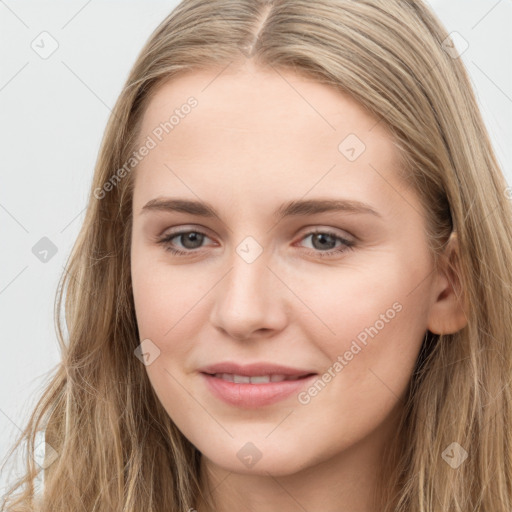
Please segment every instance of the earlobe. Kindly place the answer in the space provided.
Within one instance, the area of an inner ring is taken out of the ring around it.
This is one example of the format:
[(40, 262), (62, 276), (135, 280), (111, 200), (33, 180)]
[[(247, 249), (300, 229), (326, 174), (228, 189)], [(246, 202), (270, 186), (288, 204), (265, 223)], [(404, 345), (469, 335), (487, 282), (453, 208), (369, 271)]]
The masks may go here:
[(466, 326), (468, 322), (467, 312), (468, 314), (466, 295), (460, 275), (460, 270), (459, 247), (456, 232), (452, 232), (448, 241), (444, 254), (440, 257), (437, 270), (438, 274), (434, 291), (434, 301), (430, 309), (427, 328), (434, 334), (452, 334), (460, 330)]

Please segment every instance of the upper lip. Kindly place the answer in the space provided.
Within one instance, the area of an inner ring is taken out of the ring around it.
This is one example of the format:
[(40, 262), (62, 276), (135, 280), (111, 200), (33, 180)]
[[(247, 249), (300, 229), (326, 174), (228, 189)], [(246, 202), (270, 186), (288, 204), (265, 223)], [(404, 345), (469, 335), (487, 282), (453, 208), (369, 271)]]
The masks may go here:
[(316, 373), (309, 370), (289, 367), (265, 362), (255, 363), (243, 365), (232, 362), (223, 362), (206, 366), (199, 369), (200, 372), (214, 375), (222, 373), (246, 376), (282, 375), (289, 376), (304, 376)]

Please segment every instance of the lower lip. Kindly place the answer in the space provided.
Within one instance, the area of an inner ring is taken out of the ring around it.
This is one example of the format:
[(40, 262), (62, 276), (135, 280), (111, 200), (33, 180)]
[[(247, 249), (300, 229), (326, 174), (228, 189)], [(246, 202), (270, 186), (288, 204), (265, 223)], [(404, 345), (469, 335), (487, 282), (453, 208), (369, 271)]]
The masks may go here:
[(283, 400), (294, 393), (298, 393), (305, 385), (310, 383), (317, 375), (311, 375), (300, 379), (277, 382), (262, 383), (258, 384), (244, 383), (235, 383), (224, 380), (202, 372), (201, 374), (210, 390), (218, 398), (231, 405), (248, 408), (255, 408), (273, 404)]

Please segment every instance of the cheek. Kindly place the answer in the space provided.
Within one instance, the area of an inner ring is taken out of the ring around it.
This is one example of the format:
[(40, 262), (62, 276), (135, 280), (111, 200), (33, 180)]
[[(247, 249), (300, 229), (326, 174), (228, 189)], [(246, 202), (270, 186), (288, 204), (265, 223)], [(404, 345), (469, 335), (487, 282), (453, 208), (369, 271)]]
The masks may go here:
[(356, 269), (348, 269), (336, 274), (332, 272), (330, 280), (322, 279), (305, 284), (304, 290), (309, 288), (308, 302), (329, 329), (318, 329), (319, 323), (317, 318), (312, 317), (307, 326), (303, 325), (308, 331), (307, 335), (327, 357), (326, 372), (330, 368), (335, 375), (343, 375), (342, 379), (331, 379), (342, 381), (344, 389), (353, 387), (356, 392), (370, 395), (374, 386), (382, 386), (378, 379), (379, 375), (400, 393), (408, 382), (420, 349), (427, 326), (429, 298), (428, 287), (425, 277), (428, 273), (428, 263), (391, 256), (387, 259), (382, 257), (378, 265)]
[[(321, 299), (321, 293), (317, 293), (320, 314), (335, 334), (315, 334), (312, 321), (307, 336), (325, 354), (326, 365), (315, 382), (297, 397), (299, 405), (296, 427), (308, 430), (318, 429), (318, 419), (322, 417), (322, 428), (325, 435), (339, 451), (356, 442), (385, 423), (391, 412), (398, 406), (410, 380), (426, 328), (427, 305), (425, 289), (420, 287), (411, 292), (425, 276), (410, 266), (394, 264), (390, 261), (386, 272), (367, 270), (363, 276), (340, 277), (339, 281), (332, 280), (328, 287), (331, 292), (331, 300)], [(327, 296), (325, 288), (322, 296)]]
[(132, 284), (137, 323), (141, 341), (148, 339), (157, 347), (158, 355), (146, 368), (147, 375), (157, 396), (170, 417), (186, 431), (190, 430), (189, 420), (201, 414), (200, 410), (191, 410), (191, 401), (186, 389), (183, 372), (187, 370), (187, 362), (194, 346), (186, 341), (194, 338), (195, 330), (201, 325), (197, 318), (197, 314), (201, 314), (201, 305), (200, 298), (206, 293), (191, 285), (190, 275), (187, 279), (180, 272), (150, 257), (136, 254), (132, 257)]
[[(208, 293), (218, 280), (218, 274), (204, 271), (199, 277), (197, 270), (188, 269), (187, 266), (171, 266), (165, 260), (166, 254), (156, 256), (147, 254), (142, 255), (134, 254), (132, 261), (132, 284), (137, 324), (141, 341), (145, 339), (151, 340), (158, 348), (159, 356), (152, 364), (147, 366), (147, 371), (156, 391), (174, 389), (177, 384), (171, 376), (178, 377), (194, 371), (193, 363), (197, 360), (193, 356), (197, 348), (193, 341), (198, 339), (208, 317)], [(177, 387), (177, 395), (181, 393)], [(174, 392), (169, 394), (174, 397)]]
[(134, 249), (132, 253), (132, 283), (137, 322), (141, 337), (170, 338), (181, 321), (194, 307), (204, 293), (199, 289), (197, 280), (179, 267), (175, 269), (165, 262), (165, 252), (156, 256), (152, 252)]

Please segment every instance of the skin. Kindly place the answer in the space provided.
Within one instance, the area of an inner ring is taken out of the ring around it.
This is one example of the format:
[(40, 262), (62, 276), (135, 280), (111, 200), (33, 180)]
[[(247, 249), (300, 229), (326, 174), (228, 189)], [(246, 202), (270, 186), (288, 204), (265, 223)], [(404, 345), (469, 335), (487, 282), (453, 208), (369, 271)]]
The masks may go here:
[[(256, 68), (249, 62), (235, 70), (190, 72), (163, 84), (146, 108), (139, 137), (140, 143), (192, 95), (199, 103), (138, 165), (135, 176), (131, 257), (133, 289), (140, 339), (150, 339), (161, 352), (146, 368), (151, 384), (170, 417), (203, 455), (201, 472), (215, 490), (216, 510), (279, 511), (314, 510), (364, 512), (380, 509), (372, 499), (383, 450), (395, 433), (403, 398), (427, 329), (435, 333), (452, 333), (464, 327), (466, 320), (443, 265), (435, 270), (426, 240), (424, 211), (415, 193), (399, 181), (399, 153), (386, 129), (349, 97), (329, 87), (293, 73)], [(372, 326), (397, 302), (402, 307), (308, 404), (299, 403), (296, 393), (276, 404), (249, 410), (224, 403), (209, 392), (197, 371), (201, 366), (222, 361), (271, 361), (324, 374), (365, 328)], [(380, 216), (339, 211), (286, 218), (276, 224), (272, 212), (288, 200), (315, 199), (353, 199), (370, 205)], [(218, 219), (171, 211), (141, 211), (148, 201), (166, 196), (210, 202), (219, 213)], [(180, 229), (205, 233), (206, 237), (194, 245), (179, 235), (167, 244), (190, 253), (184, 256), (171, 255), (157, 239)], [(367, 149), (352, 162), (337, 148), (348, 134), (356, 134)], [(257, 241), (264, 251), (250, 264), (236, 252), (237, 246), (249, 235)], [(312, 230), (328, 231), (355, 242), (354, 248), (322, 258), (321, 253), (344, 248), (337, 238), (316, 242)], [(250, 441), (258, 448), (262, 458), (249, 468), (236, 455)], [(207, 509), (200, 503), (191, 505), (203, 512)]]

